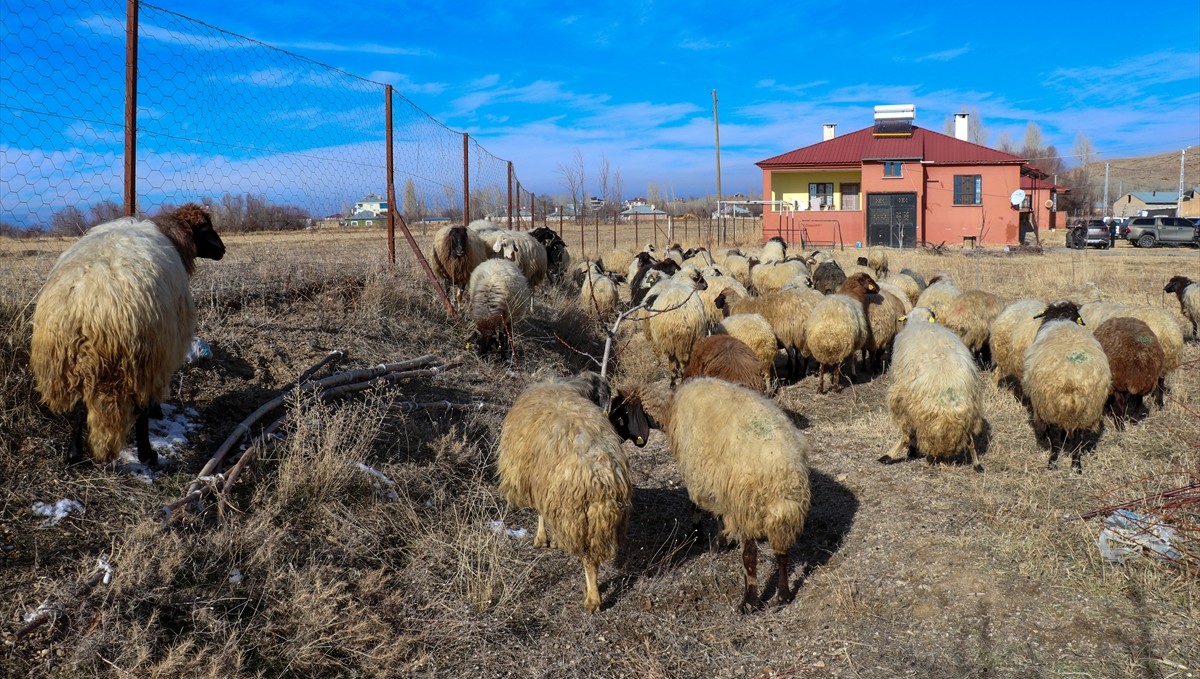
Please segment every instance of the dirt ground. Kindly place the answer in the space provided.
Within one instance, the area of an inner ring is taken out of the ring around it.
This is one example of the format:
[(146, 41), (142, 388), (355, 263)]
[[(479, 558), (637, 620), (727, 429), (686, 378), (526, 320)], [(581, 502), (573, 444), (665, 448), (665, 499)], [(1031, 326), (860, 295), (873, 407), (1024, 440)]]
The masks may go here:
[[(379, 233), (308, 232), (226, 237), (226, 259), (200, 262), (193, 283), (202, 336), (214, 354), (179, 371), (168, 403), (197, 409), (199, 422), (165, 474), (150, 484), (110, 467), (63, 468), (67, 423), (40, 406), (28, 368), (29, 319), (37, 289), (67, 241), (0, 242), (0, 387), (0, 676), (865, 677), (1200, 677), (1200, 578), (1149, 557), (1108, 564), (1096, 547), (1101, 521), (1071, 517), (1197, 481), (1200, 467), (1200, 344), (1189, 340), (1164, 407), (1123, 433), (1107, 426), (1077, 475), (1064, 463), (1050, 470), (1021, 401), (987, 374), (984, 474), (959, 464), (877, 463), (898, 437), (886, 410), (887, 374), (820, 396), (813, 376), (781, 389), (775, 398), (809, 440), (814, 506), (791, 554), (792, 600), (740, 615), (741, 554), (691, 540), (687, 493), (660, 432), (641, 450), (626, 443), (636, 486), (630, 528), (618, 558), (601, 567), (602, 612), (584, 614), (581, 564), (558, 550), (533, 550), (534, 512), (507, 507), (495, 488), (495, 450), (505, 409), (527, 384), (598, 365), (605, 327), (582, 314), (570, 285), (539, 290), (532, 319), (519, 329), (517, 365), (480, 360), (462, 349), (466, 331), (452, 322), (401, 239), (397, 270), (389, 273)], [(950, 273), (961, 289), (984, 288), (1010, 301), (1029, 295), (1049, 299), (1088, 294), (1171, 309), (1184, 327), (1175, 298), (1160, 291), (1171, 274), (1200, 277), (1200, 255), (1193, 250), (1130, 251), (1118, 257), (1051, 247), (1043, 254), (891, 252), (891, 267)], [(248, 415), (334, 349), (347, 352), (337, 370), (428, 356), (464, 363), (328, 402), (293, 396), (267, 420), (288, 414), (285, 437), (249, 466), (225, 502), (200, 515), (179, 509), (165, 526), (158, 509), (180, 497), (206, 460)], [(667, 376), (634, 323), (616, 336), (613, 382), (626, 387)], [(86, 509), (44, 529), (31, 507), (63, 498), (78, 500)], [(773, 582), (774, 561), (764, 543), (759, 562), (759, 582)], [(395, 481), (394, 494), (354, 466), (361, 461)], [(1171, 514), (1183, 529), (1200, 523), (1195, 504)], [(45, 624), (18, 635), (38, 607), (50, 611)], [(104, 560), (112, 578), (85, 586)], [(444, 401), (464, 407), (412, 409), (405, 405)], [(852, 264), (853, 250), (834, 254)]]

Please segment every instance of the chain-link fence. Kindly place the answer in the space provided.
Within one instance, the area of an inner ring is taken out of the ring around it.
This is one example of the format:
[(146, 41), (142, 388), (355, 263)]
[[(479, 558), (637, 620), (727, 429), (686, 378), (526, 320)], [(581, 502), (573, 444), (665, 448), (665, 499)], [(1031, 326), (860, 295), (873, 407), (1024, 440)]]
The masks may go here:
[[(528, 216), (536, 198), (520, 183), (510, 163), (491, 154), (475, 140), (446, 127), (387, 86), (137, 0), (6, 0), (2, 21), (0, 79), (0, 224), (6, 229), (38, 229), (68, 233), (124, 213), (153, 213), (164, 207), (194, 200), (211, 205), (222, 229), (272, 229), (314, 224), (379, 223), (393, 207), (410, 223), (454, 221), (484, 217)], [(389, 137), (393, 172), (389, 184)]]

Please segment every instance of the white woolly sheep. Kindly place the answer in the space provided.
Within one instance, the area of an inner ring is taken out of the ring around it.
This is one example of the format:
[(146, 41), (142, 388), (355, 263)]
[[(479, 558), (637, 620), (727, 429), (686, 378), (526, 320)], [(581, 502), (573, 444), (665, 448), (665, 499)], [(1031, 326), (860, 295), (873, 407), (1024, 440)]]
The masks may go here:
[(755, 313), (731, 315), (721, 320), (713, 330), (714, 335), (724, 334), (737, 338), (747, 345), (754, 353), (759, 363), (761, 388), (757, 390), (768, 394), (772, 392), (772, 376), (776, 356), (780, 345), (772, 326), (763, 315)]
[(788, 553), (805, 524), (811, 501), (808, 459), (809, 443), (783, 410), (761, 394), (717, 378), (694, 378), (683, 384), (672, 394), (663, 381), (645, 387), (637, 399), (654, 426), (664, 431), (693, 504), (721, 519), (724, 535), (741, 543), (745, 582), (742, 610), (758, 605), (757, 577), (758, 539), (765, 537), (776, 556), (778, 572), (777, 596), (786, 601), (792, 595), (788, 581)]
[(145, 221), (127, 217), (93, 227), (59, 257), (39, 295), (33, 317), (30, 365), (44, 403), (57, 415), (75, 411), (67, 462), (74, 464), (84, 459), (84, 423), (88, 430), (86, 447), (97, 464), (115, 460), (132, 426), (140, 462), (157, 465), (157, 454), (149, 443), (149, 417), (167, 393), (171, 377), (183, 362), (195, 334), (195, 309), (189, 285), (197, 257), (220, 260), (226, 249), (213, 227), (208, 212), (198, 205), (190, 203)]
[(893, 274), (884, 279), (882, 282), (892, 285), (904, 291), (909, 303), (915, 305), (924, 289), (923, 277), (920, 282), (907, 272), (907, 269), (899, 273)]
[(657, 353), (665, 358), (671, 370), (673, 381), (681, 376), (695, 342), (707, 334), (707, 316), (697, 291), (707, 289), (707, 283), (697, 269), (689, 269), (658, 283), (649, 290), (644, 300), (646, 306), (645, 335)]
[(887, 276), (889, 272), (888, 256), (887, 251), (883, 246), (871, 246), (868, 251), (868, 262), (867, 266), (874, 270), (876, 278), (881, 278)]
[(588, 263), (588, 268), (579, 293), (580, 304), (586, 313), (596, 315), (606, 315), (615, 311), (619, 301), (619, 297), (617, 285), (607, 273), (601, 270), (596, 263)]
[(1164, 292), (1176, 294), (1183, 314), (1191, 323), (1193, 338), (1200, 340), (1200, 284), (1185, 276), (1178, 275), (1171, 278), (1164, 288)]
[(489, 259), (475, 268), (470, 278), (467, 297), (467, 318), (472, 324), (472, 332), (466, 348), (474, 348), (482, 357), (495, 350), (501, 358), (511, 350), (509, 346), (514, 324), (525, 318), (531, 302), (532, 297), (527, 280), (515, 263), (507, 259)]
[[(739, 253), (729, 253), (722, 264), (725, 271), (745, 287), (748, 288), (752, 287), (751, 272), (751, 258)], [(758, 263), (758, 259), (753, 259), (754, 264)]]
[(845, 281), (838, 293), (828, 295), (812, 309), (805, 325), (805, 348), (820, 365), (818, 393), (825, 393), (825, 374), (827, 366), (833, 368), (833, 391), (840, 392), (841, 364), (849, 359), (851, 374), (856, 374), (855, 356), (866, 344), (869, 335), (865, 307), (865, 300), (868, 293), (878, 292), (878, 285), (866, 274), (857, 274)]
[(906, 314), (913, 309), (913, 304), (906, 291), (893, 283), (886, 281), (877, 281), (881, 292), (885, 291), (891, 294), (899, 300), (903, 306)]
[(707, 288), (699, 293), (704, 306), (707, 319), (709, 326), (716, 325), (725, 315), (723, 311), (716, 306), (716, 297), (725, 291), (728, 298), (744, 298), (750, 295), (749, 291), (736, 280), (715, 266), (707, 266), (700, 270), (707, 284)]
[(1160, 343), (1151, 328), (1142, 320), (1126, 317), (1117, 317), (1106, 320), (1093, 330), (1093, 334), (1104, 350), (1107, 357), (1112, 375), (1112, 389), (1106, 404), (1106, 410), (1113, 418), (1117, 430), (1125, 430), (1125, 421), (1133, 411), (1134, 418), (1140, 416), (1144, 397), (1156, 390), (1164, 354)]
[(433, 239), (433, 256), (435, 273), (442, 281), (447, 291), (451, 293), (456, 304), (461, 304), (464, 292), (474, 268), (491, 256), (487, 245), (475, 230), (459, 225), (443, 227), (436, 232)]
[(619, 437), (600, 407), (580, 394), (572, 385), (553, 382), (530, 386), (517, 398), (502, 424), (497, 465), (500, 491), (510, 505), (532, 508), (539, 514), (534, 547), (549, 547), (551, 535), (557, 547), (582, 560), (585, 572), (584, 609), (593, 614), (602, 606), (597, 582), (599, 564), (615, 556), (627, 530), (632, 502), (632, 485), (628, 462)]
[(760, 295), (780, 290), (798, 279), (805, 282), (809, 281), (808, 269), (803, 262), (796, 260), (787, 260), (789, 261), (761, 262), (749, 270), (753, 289)]
[(1045, 311), (1047, 304), (1039, 299), (1025, 298), (1016, 301), (1003, 308), (993, 321), (989, 333), (989, 345), (995, 370), (994, 375), (997, 384), (1007, 376), (1019, 387), (1023, 376), (1025, 351), (1033, 341), (1042, 324), (1040, 314)]
[(776, 236), (769, 239), (761, 248), (760, 262), (763, 264), (775, 263), (785, 261), (787, 254), (787, 243), (780, 237)]
[(1111, 374), (1106, 353), (1084, 323), (1074, 302), (1062, 301), (1049, 305), (1042, 315), (1043, 324), (1026, 352), (1022, 388), (1031, 406), (1035, 434), (1041, 438), (1051, 425), (1062, 431), (1061, 443), (1057, 444), (1050, 432), (1051, 455), (1048, 464), (1053, 466), (1059, 455), (1070, 445), (1073, 469), (1082, 472), (1080, 457), (1084, 442), (1075, 439), (1084, 432), (1097, 432), (1101, 427), (1104, 407), (1111, 390)]
[(980, 473), (984, 470), (977, 457), (975, 437), (982, 432), (982, 380), (969, 350), (954, 332), (936, 323), (930, 311), (916, 306), (908, 316), (904, 327), (896, 336), (893, 351), (892, 380), (888, 393), (888, 406), (892, 419), (901, 432), (900, 441), (879, 460), (885, 463), (903, 461), (911, 444), (930, 461), (960, 456), (965, 450), (974, 469)]
[(495, 251), (493, 249), (496, 242), (507, 231), (495, 223), (486, 219), (478, 219), (468, 223), (468, 228), (474, 231), (485, 243), (490, 254)]
[(961, 294), (960, 290), (956, 287), (952, 281), (945, 277), (939, 278), (935, 277), (933, 282), (923, 290), (918, 298), (914, 303), (914, 307), (924, 307), (930, 309), (938, 320), (943, 317), (951, 302)]
[(971, 351), (982, 368), (987, 368), (991, 361), (990, 350), (988, 346), (991, 324), (1004, 306), (999, 297), (992, 293), (981, 290), (970, 290), (963, 292), (946, 304), (937, 316), (937, 321), (956, 332)]
[(493, 245), (493, 251), (502, 257), (516, 263), (526, 278), (530, 287), (537, 286), (545, 280), (548, 270), (548, 263), (546, 250), (544, 246), (528, 233), (524, 232), (506, 230)]

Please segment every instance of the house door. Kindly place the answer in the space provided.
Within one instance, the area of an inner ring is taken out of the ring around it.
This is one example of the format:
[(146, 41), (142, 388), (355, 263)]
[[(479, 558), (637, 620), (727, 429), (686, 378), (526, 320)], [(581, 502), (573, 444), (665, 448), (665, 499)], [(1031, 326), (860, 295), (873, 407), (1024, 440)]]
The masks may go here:
[(914, 247), (917, 242), (917, 206), (916, 193), (868, 193), (867, 198), (867, 245), (884, 245), (892, 247)]

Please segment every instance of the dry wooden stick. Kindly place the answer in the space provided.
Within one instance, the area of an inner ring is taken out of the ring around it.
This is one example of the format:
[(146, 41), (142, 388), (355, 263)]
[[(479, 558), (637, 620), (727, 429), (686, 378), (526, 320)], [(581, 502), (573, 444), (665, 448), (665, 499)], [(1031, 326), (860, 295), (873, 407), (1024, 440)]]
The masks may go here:
[[(16, 631), (15, 637), (19, 639), (31, 633), (60, 613), (57, 608), (48, 607), (43, 603), (26, 624)], [(87, 594), (104, 579), (106, 571), (102, 569), (96, 571), (86, 580), (70, 592), (69, 597), (77, 599)]]

